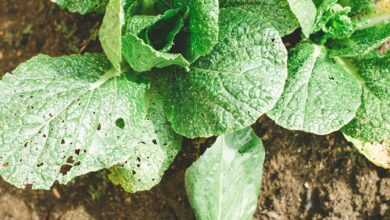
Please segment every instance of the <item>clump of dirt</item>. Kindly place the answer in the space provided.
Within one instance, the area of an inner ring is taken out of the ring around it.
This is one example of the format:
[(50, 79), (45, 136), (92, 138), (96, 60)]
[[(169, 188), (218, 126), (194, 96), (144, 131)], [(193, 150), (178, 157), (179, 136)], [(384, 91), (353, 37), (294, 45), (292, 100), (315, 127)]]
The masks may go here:
[[(257, 132), (262, 138), (267, 149), (264, 174), (262, 182), (262, 191), (255, 216), (256, 220), (313, 219), (390, 219), (390, 172), (372, 165), (362, 156), (338, 133), (325, 136), (319, 136), (286, 130), (277, 126), (269, 119), (262, 117), (254, 127)], [(182, 151), (164, 177), (161, 183), (150, 191), (130, 194), (111, 184), (106, 178), (106, 171), (97, 172), (78, 178), (66, 186), (55, 185), (51, 191), (20, 190), (0, 180), (0, 219), (12, 220), (37, 219), (85, 220), (94, 219), (171, 220), (192, 220), (194, 217), (185, 194), (184, 183), (184, 171), (213, 140), (186, 140)], [(63, 11), (47, 0), (26, 1), (22, 0), (1, 0), (0, 5), (0, 75), (15, 68), (18, 64), (39, 53), (54, 55), (62, 55), (87, 51), (101, 51), (96, 36), (101, 19), (99, 15), (80, 16)]]
[(267, 150), (266, 154), (265, 173), (263, 179), (262, 194), (257, 214), (258, 219), (390, 219), (389, 183), (390, 179), (390, 172), (374, 166), (362, 156), (338, 133), (325, 136), (319, 136), (298, 132), (288, 131), (275, 125), (271, 120), (264, 118), (255, 126), (259, 134), (263, 139)]
[(84, 16), (69, 13), (61, 10), (48, 0), (36, 0), (32, 1), (12, 0), (0, 0), (0, 74), (11, 70), (21, 62), (38, 53), (45, 53), (51, 55), (62, 55), (81, 52), (85, 50), (92, 51), (100, 50), (96, 40), (98, 26), (99, 26), (100, 17), (96, 15)]

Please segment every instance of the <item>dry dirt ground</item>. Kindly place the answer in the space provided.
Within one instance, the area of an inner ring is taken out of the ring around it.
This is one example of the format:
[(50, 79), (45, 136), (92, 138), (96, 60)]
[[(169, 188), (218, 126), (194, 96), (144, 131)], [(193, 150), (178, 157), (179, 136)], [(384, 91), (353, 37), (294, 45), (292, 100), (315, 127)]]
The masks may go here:
[[(267, 150), (262, 190), (255, 219), (281, 219), (350, 219), (390, 219), (390, 172), (372, 165), (352, 148), (339, 133), (323, 136), (312, 135), (299, 132), (291, 132), (274, 125), (272, 121), (263, 116), (254, 127), (264, 141)], [(133, 194), (128, 194), (108, 182), (104, 171), (81, 177), (66, 186), (57, 185), (50, 191), (41, 191), (19, 190), (0, 180), (0, 220), (54, 219), (69, 220), (99, 219), (110, 220), (115, 219), (148, 220), (190, 220), (194, 218), (185, 194), (183, 178), (185, 168), (189, 166), (198, 153), (210, 145), (211, 140), (204, 143), (199, 140), (187, 140), (183, 145), (183, 149), (172, 167), (166, 174), (161, 183), (150, 191)], [(62, 55), (87, 51), (101, 51), (95, 36), (101, 20), (99, 15), (80, 16), (62, 11), (48, 0), (0, 0), (0, 73), (4, 73), (13, 69), (20, 63), (39, 53), (46, 53), (52, 55)]]

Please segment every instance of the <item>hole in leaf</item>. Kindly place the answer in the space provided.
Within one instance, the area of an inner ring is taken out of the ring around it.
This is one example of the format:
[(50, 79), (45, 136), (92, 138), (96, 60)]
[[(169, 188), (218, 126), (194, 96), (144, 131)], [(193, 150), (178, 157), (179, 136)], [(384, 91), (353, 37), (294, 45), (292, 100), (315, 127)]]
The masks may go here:
[(71, 170), (72, 166), (70, 165), (64, 164), (66, 165), (62, 165), (60, 169), (60, 173), (63, 175), (65, 175)]
[(123, 118), (118, 118), (115, 122), (116, 126), (119, 128), (123, 129), (125, 126), (125, 122)]
[(72, 164), (75, 162), (73, 158), (73, 156), (71, 156), (67, 158), (66, 162)]

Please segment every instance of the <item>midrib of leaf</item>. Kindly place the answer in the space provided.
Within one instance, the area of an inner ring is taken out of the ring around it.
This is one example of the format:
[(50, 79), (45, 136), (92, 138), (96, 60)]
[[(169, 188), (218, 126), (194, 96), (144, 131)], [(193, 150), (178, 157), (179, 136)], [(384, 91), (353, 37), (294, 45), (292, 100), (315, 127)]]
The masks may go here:
[(307, 105), (306, 105), (308, 97), (309, 91), (309, 86), (310, 80), (313, 74), (313, 73), (317, 60), (321, 54), (321, 51), (322, 47), (318, 45), (313, 44), (314, 48), (313, 55), (314, 61), (312, 66), (311, 67), (311, 73), (309, 77), (308, 78), (306, 92), (305, 98), (303, 106), (305, 106), (302, 124), (303, 127), (304, 125), (306, 120), (307, 110)]
[(113, 68), (103, 74), (97, 81), (90, 85), (90, 86), (89, 90), (92, 91), (100, 87), (109, 80), (115, 77), (117, 77), (121, 75), (121, 73), (115, 69)]

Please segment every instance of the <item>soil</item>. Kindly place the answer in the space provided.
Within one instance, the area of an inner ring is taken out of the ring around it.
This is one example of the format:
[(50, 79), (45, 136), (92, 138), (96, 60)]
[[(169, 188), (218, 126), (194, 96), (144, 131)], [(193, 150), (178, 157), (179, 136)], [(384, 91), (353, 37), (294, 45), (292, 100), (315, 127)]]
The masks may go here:
[[(325, 136), (319, 136), (286, 130), (277, 126), (269, 118), (263, 117), (253, 126), (263, 139), (267, 151), (262, 186), (262, 191), (255, 216), (256, 220), (265, 219), (326, 219), (330, 220), (343, 219), (385, 219), (390, 220), (390, 171), (373, 166), (362, 156), (338, 133)], [(106, 178), (106, 171), (97, 172), (78, 178), (66, 186), (56, 185), (49, 191), (20, 190), (0, 180), (0, 219), (5, 220), (54, 219), (71, 220), (103, 219), (160, 220), (192, 220), (194, 217), (186, 197), (184, 187), (184, 171), (198, 155), (199, 149), (204, 150), (213, 140), (185, 140), (182, 151), (159, 185), (150, 191), (130, 194), (111, 184)], [(62, 55), (87, 51), (101, 51), (96, 38), (101, 19), (99, 15), (82, 16), (65, 12), (47, 0), (0, 0), (0, 73), (4, 73), (13, 69), (20, 63), (39, 53), (54, 55)]]

